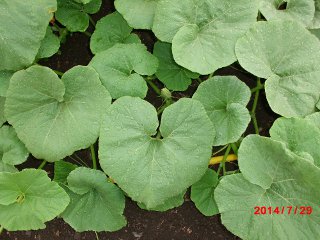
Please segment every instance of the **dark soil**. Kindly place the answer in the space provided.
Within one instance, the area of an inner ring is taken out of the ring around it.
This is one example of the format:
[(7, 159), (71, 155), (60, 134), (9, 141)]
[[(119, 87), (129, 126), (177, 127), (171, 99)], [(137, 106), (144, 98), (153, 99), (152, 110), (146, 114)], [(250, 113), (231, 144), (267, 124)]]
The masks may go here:
[[(125, 212), (128, 222), (127, 226), (118, 232), (112, 233), (97, 233), (100, 240), (200, 240), (219, 239), (224, 240), (239, 239), (229, 232), (225, 228), (220, 221), (220, 216), (206, 217), (201, 214), (190, 200), (188, 194), (185, 198), (185, 202), (181, 207), (173, 209), (163, 213), (157, 212), (151, 212), (140, 209), (133, 201), (127, 199)], [(87, 65), (90, 61), (92, 57), (89, 47), (89, 38), (85, 35), (81, 33), (73, 33), (67, 37), (67, 41), (60, 47), (61, 53), (54, 56), (47, 60), (43, 60), (39, 63), (59, 71), (64, 72), (76, 65)], [(47, 228), (43, 230), (33, 231), (9, 232), (4, 231), (0, 238), (2, 240), (69, 240), (92, 240), (98, 238), (94, 232), (77, 233), (59, 218), (47, 223)], [(261, 93), (256, 113), (261, 135), (268, 136), (268, 131), (277, 116), (273, 113), (268, 106), (264, 93)], [(218, 70), (214, 75), (234, 75), (246, 83), (251, 88), (255, 87), (256, 83), (256, 78), (246, 72), (236, 63), (228, 67)], [(83, 160), (90, 168), (91, 164), (91, 159), (89, 150), (82, 150), (65, 159), (76, 164), (79, 158)], [(149, 51), (152, 51), (155, 38), (153, 34), (149, 31), (135, 31), (140, 37), (143, 43), (147, 46)], [(103, 5), (99, 13), (95, 14), (92, 18), (96, 21), (109, 13), (114, 11), (113, 0), (104, 0)], [(173, 95), (175, 99), (192, 96), (199, 83), (194, 81), (187, 91), (183, 92), (175, 92)], [(160, 107), (162, 103), (162, 99), (151, 90), (149, 90), (146, 100), (153, 104), (156, 107)], [(19, 167), (20, 169), (34, 167), (38, 167), (41, 162), (31, 156), (28, 161)], [(53, 164), (47, 164), (44, 169), (48, 172), (49, 176), (53, 178)], [(251, 123), (244, 135), (254, 133), (254, 129)], [(237, 169), (237, 162), (228, 164), (229, 170)], [(164, 86), (158, 81), (154, 82), (160, 87)], [(89, 32), (93, 31), (93, 27), (89, 27)], [(252, 99), (248, 107), (251, 109)]]

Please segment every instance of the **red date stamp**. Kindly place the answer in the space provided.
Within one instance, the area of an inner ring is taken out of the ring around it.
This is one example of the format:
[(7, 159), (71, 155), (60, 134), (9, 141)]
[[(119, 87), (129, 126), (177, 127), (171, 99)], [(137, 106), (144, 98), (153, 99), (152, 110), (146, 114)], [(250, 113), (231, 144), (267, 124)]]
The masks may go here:
[(268, 206), (270, 207), (262, 206), (255, 206), (254, 209), (254, 215), (311, 215), (313, 211), (312, 207), (310, 206), (280, 206), (274, 207)]

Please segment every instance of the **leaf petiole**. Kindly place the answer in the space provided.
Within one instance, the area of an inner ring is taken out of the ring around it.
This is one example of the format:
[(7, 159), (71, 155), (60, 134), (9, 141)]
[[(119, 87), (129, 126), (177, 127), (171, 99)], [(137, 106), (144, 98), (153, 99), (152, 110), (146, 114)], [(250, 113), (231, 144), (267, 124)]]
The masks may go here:
[(97, 169), (97, 163), (95, 151), (93, 143), (90, 147), (92, 161), (92, 165), (93, 169)]
[(41, 164), (39, 165), (38, 169), (41, 169), (46, 165), (47, 161), (43, 160)]
[[(260, 90), (262, 89), (257, 89), (255, 92), (254, 100), (252, 109), (250, 114), (251, 116), (255, 131), (255, 133), (259, 135), (259, 129), (256, 117), (256, 110), (259, 98)], [(260, 87), (262, 85), (261, 82), (260, 78), (257, 78), (257, 87)]]

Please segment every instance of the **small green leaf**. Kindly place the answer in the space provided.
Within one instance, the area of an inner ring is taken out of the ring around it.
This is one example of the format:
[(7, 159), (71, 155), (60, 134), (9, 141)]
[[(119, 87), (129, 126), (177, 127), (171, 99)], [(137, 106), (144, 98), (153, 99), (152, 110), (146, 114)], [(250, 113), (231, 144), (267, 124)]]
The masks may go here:
[(153, 22), (156, 7), (159, 0), (116, 0), (114, 4), (118, 12), (120, 12), (129, 24), (132, 27), (136, 29), (151, 29)]
[(223, 1), (219, 0), (203, 0), (201, 1), (187, 0), (182, 1), (178, 0), (163, 0), (158, 3), (155, 15), (153, 29), (154, 33), (161, 41), (172, 42), (172, 52), (176, 63), (190, 70), (204, 75), (211, 73), (220, 68), (232, 64), (236, 59), (234, 49), (237, 39), (243, 35), (247, 30), (256, 20), (258, 12), (258, 1), (236, 0), (227, 0)]
[(318, 39), (297, 22), (289, 21), (271, 21), (269, 22), (257, 22), (243, 37), (239, 39), (236, 45), (236, 52), (239, 62), (244, 69), (257, 76), (266, 79), (265, 88), (268, 102), (273, 111), (285, 117), (303, 117), (316, 111), (316, 105), (320, 97), (320, 83), (319, 79), (320, 69), (320, 43)]
[(214, 131), (212, 124), (200, 102), (195, 100), (184, 98), (166, 108), (162, 115), (159, 132), (155, 138), (159, 124), (156, 110), (151, 104), (139, 98), (123, 97), (114, 102), (110, 108), (101, 130), (99, 142), (99, 155), (101, 168), (134, 200), (145, 204), (148, 209), (154, 208), (162, 204), (168, 199), (181, 193), (187, 188), (200, 179), (207, 169), (211, 154)]
[(73, 32), (77, 32), (77, 31), (81, 32), (85, 32), (89, 25), (89, 15), (87, 14), (93, 14), (99, 11), (101, 4), (101, 0), (93, 0), (85, 4), (83, 3), (79, 3), (74, 0), (58, 0), (58, 9), (55, 15), (56, 19), (70, 31)]
[(69, 198), (66, 192), (56, 183), (51, 181), (46, 172), (42, 170), (31, 169), (27, 169), (16, 173), (0, 173), (0, 225), (9, 231), (26, 230), (36, 230), (46, 228), (44, 223), (51, 220), (63, 212), (69, 203)]
[(133, 29), (129, 25), (117, 11), (113, 13), (108, 15), (101, 19), (97, 22), (95, 31), (92, 35), (90, 42), (90, 46), (91, 50), (94, 54), (108, 49), (112, 47), (118, 43), (141, 43), (139, 37), (135, 34), (131, 33)]
[(19, 70), (32, 64), (34, 61), (40, 47), (42, 39), (44, 38), (48, 24), (53, 15), (57, 7), (55, 0), (34, 0), (30, 1), (12, 0), (2, 0), (0, 3), (0, 17), (1, 15), (0, 24), (0, 43), (1, 55), (0, 70)]
[(171, 49), (171, 44), (165, 43), (159, 41), (155, 43), (154, 48), (153, 54), (158, 58), (159, 62), (159, 66), (156, 75), (160, 81), (164, 83), (167, 88), (174, 91), (185, 91), (191, 83), (191, 79), (199, 78), (199, 73), (194, 73), (178, 65), (174, 60)]
[(219, 211), (214, 198), (214, 191), (219, 182), (218, 175), (214, 170), (210, 169), (208, 169), (206, 173), (202, 178), (201, 180), (191, 186), (191, 199), (195, 204), (197, 208), (203, 215), (207, 216), (211, 216), (215, 215), (219, 213)]
[[(285, 145), (280, 142), (254, 135), (247, 137), (243, 140), (239, 149), (239, 164), (242, 174), (236, 174), (223, 177), (216, 189), (214, 193), (216, 202), (220, 211), (222, 223), (226, 226), (229, 231), (243, 239), (259, 240), (264, 239), (288, 239), (292, 240), (309, 239), (317, 239), (320, 234), (320, 201), (320, 193), (319, 189), (320, 183), (320, 169), (316, 166), (286, 149)], [(302, 205), (304, 207), (311, 206), (313, 211), (311, 215), (306, 215), (300, 214)], [(256, 211), (255, 207), (266, 207), (266, 214), (254, 214)], [(278, 206), (279, 214), (274, 211)], [(290, 206), (293, 209), (288, 213)], [(268, 214), (271, 207), (272, 213)]]
[(78, 232), (89, 231), (117, 231), (126, 225), (126, 220), (123, 214), (125, 203), (125, 198), (121, 190), (113, 184), (107, 181), (106, 175), (101, 171), (83, 167), (79, 167), (70, 173), (68, 177), (68, 185), (70, 189), (68, 191), (71, 201), (69, 205), (62, 215), (63, 219)]
[(60, 41), (58, 37), (53, 33), (51, 28), (49, 27), (47, 27), (45, 38), (42, 40), (40, 48), (37, 55), (37, 58), (46, 58), (50, 57), (56, 53), (57, 53), (60, 47)]
[(289, 149), (297, 154), (301, 156), (301, 154), (305, 152), (305, 153), (310, 154), (314, 161), (315, 165), (320, 166), (320, 153), (319, 149), (320, 143), (320, 130), (316, 126), (304, 119), (293, 119), (278, 118), (274, 123), (270, 130), (270, 135), (272, 139), (284, 142)]
[(67, 183), (67, 178), (71, 171), (75, 170), (78, 166), (74, 164), (61, 160), (54, 163), (54, 178), (53, 180), (58, 183), (66, 185)]
[[(305, 26), (311, 25), (315, 12), (315, 0), (290, 0), (286, 1), (282, 0), (260, 0), (260, 5), (259, 9), (263, 15), (267, 20), (291, 20), (298, 21)], [(282, 10), (282, 6), (286, 6), (286, 8)]]
[(44, 159), (51, 162), (60, 160), (77, 150), (86, 148), (95, 142), (98, 137), (102, 117), (105, 113), (107, 108), (111, 103), (111, 98), (108, 92), (102, 85), (97, 74), (93, 68), (80, 66), (75, 67), (66, 72), (61, 79), (49, 68), (38, 66), (32, 66), (26, 70), (22, 70), (14, 74), (10, 81), (5, 107), (5, 113), (9, 123), (13, 125), (19, 138), (24, 142), (28, 150), (38, 159)]
[(14, 170), (13, 166), (16, 165), (20, 164), (26, 161), (29, 154), (28, 150), (26, 148), (23, 143), (19, 140), (13, 128), (8, 126), (2, 126), (0, 129), (0, 172), (5, 171), (9, 169)]
[(164, 203), (153, 208), (147, 208), (145, 204), (141, 203), (137, 203), (140, 208), (145, 210), (152, 211), (164, 212), (171, 209), (181, 206), (184, 202), (184, 196), (186, 192), (187, 191), (183, 191), (182, 193), (176, 196), (170, 198), (164, 201)]
[(114, 100), (123, 96), (130, 96), (143, 98), (146, 96), (148, 88), (144, 78), (140, 75), (152, 75), (156, 72), (158, 65), (158, 60), (152, 54), (148, 52), (145, 46), (141, 44), (118, 44), (102, 52), (99, 52), (92, 60), (88, 66), (91, 66), (99, 73), (102, 83), (110, 93)]
[(250, 99), (251, 93), (249, 87), (244, 83), (240, 81), (237, 77), (231, 76), (217, 76), (200, 84), (197, 90), (193, 96), (193, 99), (199, 100), (205, 108), (209, 117), (214, 125), (216, 133), (214, 144), (215, 146), (228, 144), (238, 140), (247, 128), (250, 121), (250, 115), (248, 110), (246, 107)]

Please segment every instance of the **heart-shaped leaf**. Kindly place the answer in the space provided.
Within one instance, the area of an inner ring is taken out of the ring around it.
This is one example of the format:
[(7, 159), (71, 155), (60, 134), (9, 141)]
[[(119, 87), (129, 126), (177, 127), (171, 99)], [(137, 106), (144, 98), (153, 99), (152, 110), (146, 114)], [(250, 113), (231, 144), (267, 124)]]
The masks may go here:
[(156, 7), (159, 0), (115, 0), (115, 7), (123, 16), (129, 24), (132, 27), (136, 29), (151, 29), (153, 22)]
[(110, 93), (114, 100), (123, 96), (130, 96), (143, 98), (146, 96), (148, 88), (144, 79), (141, 75), (151, 75), (156, 72), (158, 65), (158, 60), (152, 54), (148, 52), (145, 46), (141, 44), (118, 44), (105, 51), (98, 53), (92, 60), (89, 65), (91, 66), (99, 73), (101, 81)]
[(15, 170), (14, 165), (17, 165), (22, 163), (26, 161), (29, 154), (23, 143), (19, 140), (13, 128), (8, 126), (2, 126), (0, 129), (0, 172), (7, 171), (14, 172)]
[(58, 37), (53, 33), (51, 28), (49, 27), (48, 26), (44, 39), (42, 40), (40, 48), (37, 55), (37, 58), (46, 58), (50, 57), (56, 53), (57, 53), (60, 47), (60, 41)]
[(96, 28), (90, 40), (90, 47), (91, 51), (95, 54), (102, 51), (106, 50), (118, 43), (141, 43), (139, 37), (135, 34), (131, 33), (133, 30), (118, 12), (113, 13), (108, 15), (98, 21), (96, 25)]
[(320, 143), (320, 130), (316, 126), (304, 119), (293, 119), (278, 118), (274, 123), (270, 130), (270, 135), (272, 139), (284, 142), (290, 150), (294, 152), (299, 155), (303, 156), (303, 153), (310, 154), (314, 161), (315, 165), (320, 166), (320, 153), (319, 149)]
[(73, 68), (64, 74), (61, 80), (50, 68), (38, 66), (32, 66), (26, 70), (22, 70), (14, 74), (10, 81), (5, 107), (5, 113), (8, 120), (14, 127), (18, 136), (25, 144), (28, 150), (37, 158), (53, 162), (62, 159), (77, 150), (86, 148), (95, 142), (98, 137), (102, 116), (111, 102), (111, 98), (108, 92), (102, 85), (96, 72), (92, 68), (79, 66)]
[(203, 215), (208, 216), (212, 216), (218, 214), (219, 212), (217, 205), (214, 198), (214, 191), (219, 182), (218, 175), (214, 170), (210, 169), (208, 169), (205, 175), (196, 183), (192, 185), (191, 190), (191, 199), (195, 204), (197, 208)]
[(1, 226), (10, 231), (25, 230), (33, 230), (42, 229), (46, 227), (44, 223), (51, 220), (63, 212), (69, 203), (69, 198), (66, 192), (56, 183), (51, 181), (46, 172), (42, 170), (30, 169), (26, 169), (16, 173), (0, 173), (0, 222)]
[(35, 0), (31, 1), (11, 0), (2, 0), (0, 3), (0, 37), (1, 35), (0, 42), (1, 55), (0, 70), (19, 70), (32, 64), (37, 54), (41, 44), (41, 40), (44, 38), (48, 24), (53, 15), (53, 13), (57, 8), (55, 0)]
[(159, 66), (157, 70), (156, 75), (162, 83), (164, 83), (167, 88), (174, 91), (185, 91), (191, 83), (191, 79), (199, 78), (199, 73), (194, 73), (178, 65), (174, 60), (171, 49), (171, 44), (158, 41), (159, 42), (155, 42), (153, 54), (158, 58), (159, 62)]
[(209, 117), (214, 125), (216, 133), (214, 144), (216, 146), (234, 142), (238, 140), (247, 128), (250, 121), (250, 115), (248, 110), (246, 107), (250, 99), (251, 93), (249, 87), (236, 77), (232, 76), (217, 76), (200, 84), (197, 90), (193, 96), (193, 99), (199, 100), (205, 108)]
[[(222, 223), (226, 226), (228, 230), (243, 239), (250, 239), (254, 240), (267, 239), (291, 239), (295, 240), (306, 239), (317, 239), (320, 233), (320, 193), (319, 189), (320, 183), (320, 169), (308, 161), (286, 149), (285, 145), (280, 142), (258, 136), (249, 136), (244, 139), (239, 149), (239, 164), (242, 174), (231, 175), (223, 177), (215, 191), (215, 199), (221, 214)], [(265, 207), (267, 212), (256, 214), (257, 207)], [(302, 209), (306, 207), (312, 208), (313, 212), (309, 215)]]
[(89, 25), (89, 14), (93, 14), (99, 11), (101, 6), (102, 2), (101, 0), (93, 0), (87, 3), (82, 2), (82, 3), (77, 2), (74, 0), (57, 0), (58, 4), (58, 8), (55, 15), (56, 19), (70, 31), (73, 32), (78, 32), (76, 31), (82, 32), (86, 31)]
[(309, 26), (314, 18), (315, 12), (315, 0), (287, 0), (289, 1), (281, 0), (260, 0), (260, 5), (259, 9), (263, 15), (267, 20), (289, 20), (298, 21), (305, 26)]
[(159, 123), (156, 110), (151, 104), (139, 98), (123, 97), (118, 100), (108, 109), (108, 113), (101, 130), (99, 144), (99, 152), (100, 164), (105, 172), (134, 200), (145, 204), (147, 208), (153, 208), (162, 204), (168, 199), (179, 194), (195, 182), (199, 180), (206, 171), (211, 154), (212, 141), (214, 137), (214, 130), (212, 124), (200, 102), (190, 99), (182, 99), (165, 109), (162, 115), (161, 125), (157, 134)]
[(274, 21), (270, 22), (257, 22), (243, 37), (239, 39), (236, 45), (236, 52), (240, 65), (251, 73), (259, 77), (267, 79), (265, 86), (268, 103), (274, 112), (286, 117), (295, 117), (308, 115), (316, 111), (316, 106), (320, 97), (320, 54), (320, 44), (319, 40), (297, 22), (289, 21)]
[(69, 205), (63, 213), (62, 216), (64, 220), (74, 228), (77, 232), (88, 231), (115, 231), (120, 229), (126, 225), (126, 220), (123, 214), (125, 203), (125, 198), (121, 190), (113, 184), (107, 181), (107, 177), (103, 172), (96, 170), (83, 167), (79, 167), (70, 173), (68, 177), (68, 186), (70, 190), (67, 191), (70, 197), (71, 201)]
[(258, 9), (258, 5), (257, 1), (237, 0), (238, 1), (228, 0), (223, 1), (217, 0), (204, 0), (200, 1), (188, 0), (183, 1), (177, 0), (163, 0), (158, 3), (154, 21), (153, 30), (158, 38), (162, 41), (168, 42), (172, 42), (172, 50), (175, 61), (180, 65), (194, 72), (202, 74), (208, 74), (213, 72), (219, 68), (226, 66), (237, 60), (234, 51), (235, 44), (238, 38), (244, 34), (247, 30), (256, 20)]

